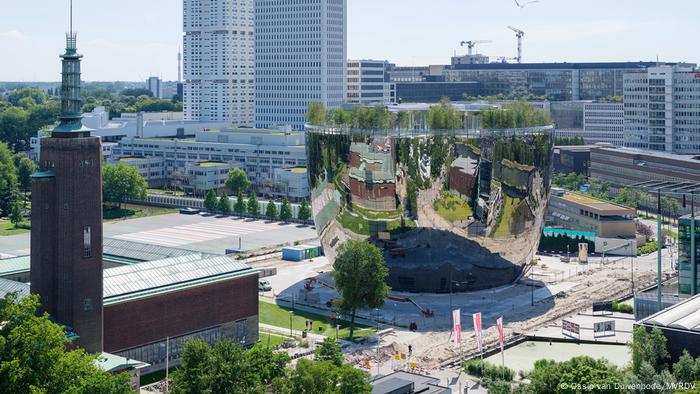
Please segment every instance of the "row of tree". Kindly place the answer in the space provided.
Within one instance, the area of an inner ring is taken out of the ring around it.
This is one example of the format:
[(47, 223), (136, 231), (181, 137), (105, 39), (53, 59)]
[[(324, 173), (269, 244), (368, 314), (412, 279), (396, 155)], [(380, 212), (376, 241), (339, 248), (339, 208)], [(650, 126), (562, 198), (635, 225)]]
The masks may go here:
[[(239, 191), (235, 202), (232, 207), (229, 196), (224, 191), (218, 198), (214, 190), (210, 190), (205, 194), (204, 205), (205, 209), (211, 212), (217, 212), (223, 214), (229, 214), (233, 212), (237, 214), (249, 214), (253, 216), (257, 216), (261, 214), (260, 205), (255, 192), (250, 192), (247, 201), (243, 198), (243, 193)], [(293, 218), (293, 213), (291, 205), (287, 197), (284, 197), (278, 210), (276, 203), (272, 201), (268, 202), (263, 216), (272, 219), (279, 219), (286, 222)], [(304, 197), (302, 201), (297, 214), (297, 219), (305, 221), (309, 219), (311, 215), (310, 209), (307, 201)]]
[(499, 108), (491, 108), (481, 111), (482, 118), (481, 123), (482, 127), (489, 129), (498, 129), (521, 128), (551, 125), (552, 119), (549, 112), (533, 107), (526, 100), (522, 99)]

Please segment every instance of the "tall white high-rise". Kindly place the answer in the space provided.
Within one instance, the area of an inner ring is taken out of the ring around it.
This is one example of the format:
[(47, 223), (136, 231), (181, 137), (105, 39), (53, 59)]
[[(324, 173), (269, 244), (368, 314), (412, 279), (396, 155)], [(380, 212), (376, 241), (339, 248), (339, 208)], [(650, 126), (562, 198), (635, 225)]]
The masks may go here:
[(663, 64), (640, 71), (624, 73), (624, 147), (662, 151), (679, 154), (700, 154), (700, 69), (690, 64), (663, 65)]
[(309, 103), (315, 101), (323, 103), (327, 108), (335, 108), (341, 105), (345, 97), (347, 38), (347, 0), (307, 0), (299, 1), (277, 0), (255, 0), (256, 55), (255, 62), (255, 98), (256, 126), (266, 128), (278, 125), (290, 125), (297, 130), (303, 129), (305, 121), (304, 117)]
[(254, 125), (255, 101), (254, 91), (255, 41), (255, 25), (254, 0), (183, 0), (184, 62), (184, 87), (183, 108), (185, 120), (225, 122), (235, 126), (250, 126)]

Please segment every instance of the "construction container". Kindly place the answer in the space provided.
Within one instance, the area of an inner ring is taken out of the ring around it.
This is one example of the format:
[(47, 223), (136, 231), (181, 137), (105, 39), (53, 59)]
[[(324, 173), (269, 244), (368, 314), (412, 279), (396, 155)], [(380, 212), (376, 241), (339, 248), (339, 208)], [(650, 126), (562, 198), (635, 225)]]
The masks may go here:
[(299, 245), (295, 246), (284, 247), (282, 250), (282, 256), (283, 260), (294, 261), (300, 261), (309, 259), (317, 257), (321, 255), (321, 247), (312, 245)]

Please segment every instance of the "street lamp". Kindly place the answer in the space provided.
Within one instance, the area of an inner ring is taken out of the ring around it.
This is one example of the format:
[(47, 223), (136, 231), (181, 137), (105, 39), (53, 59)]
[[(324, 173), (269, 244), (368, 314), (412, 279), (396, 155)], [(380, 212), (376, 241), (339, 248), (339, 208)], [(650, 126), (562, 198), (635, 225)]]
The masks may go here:
[(289, 312), (290, 330), (290, 337), (294, 337), (293, 334), (292, 325), (294, 313), (295, 312), (291, 311)]

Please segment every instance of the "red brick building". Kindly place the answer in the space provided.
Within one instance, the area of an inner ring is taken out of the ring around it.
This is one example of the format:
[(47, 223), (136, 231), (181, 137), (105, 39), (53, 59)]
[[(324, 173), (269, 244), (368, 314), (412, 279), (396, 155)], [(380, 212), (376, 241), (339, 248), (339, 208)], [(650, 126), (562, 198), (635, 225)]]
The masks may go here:
[(461, 157), (456, 159), (455, 159), (450, 168), (449, 179), (449, 183), (450, 189), (455, 191), (466, 197), (471, 197), (477, 178), (477, 174), (478, 162), (475, 160), (468, 157)]
[(143, 263), (104, 270), (104, 351), (132, 359), (136, 359), (151, 364), (143, 373), (165, 368), (166, 338), (168, 338), (170, 363), (176, 363), (185, 341), (192, 338), (201, 338), (212, 345), (224, 337), (246, 346), (254, 344), (258, 339), (258, 272), (247, 265), (223, 256), (202, 258), (198, 253), (193, 255)]

